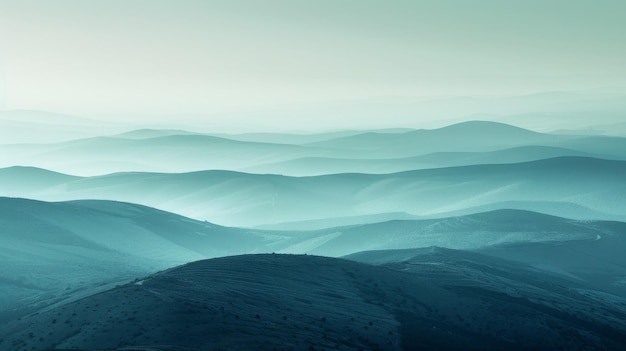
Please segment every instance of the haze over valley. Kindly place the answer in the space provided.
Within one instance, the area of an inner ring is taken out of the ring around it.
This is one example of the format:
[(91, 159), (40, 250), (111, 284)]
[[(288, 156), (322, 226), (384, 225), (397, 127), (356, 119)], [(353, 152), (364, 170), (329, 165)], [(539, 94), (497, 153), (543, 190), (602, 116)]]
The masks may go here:
[(626, 350), (626, 89), (625, 2), (605, 0), (591, 2), (551, 1), (292, 1), (210, 0), (0, 1), (0, 310), (0, 351), (75, 351), (362, 350)]
[[(515, 349), (566, 345), (571, 348), (618, 347), (626, 334), (626, 262), (621, 254), (626, 247), (626, 137), (541, 133), (497, 122), (470, 121), (435, 129), (403, 129), (301, 134), (275, 133), (212, 135), (173, 129), (137, 129), (115, 135), (47, 143), (1, 145), (6, 168), (0, 168), (0, 201), (2, 284), (0, 294), (1, 346), (21, 350), (122, 348), (131, 345), (174, 351), (173, 345), (199, 350), (233, 346), (243, 349), (318, 348), (373, 349), (458, 348), (472, 336), (477, 348), (508, 347)], [(273, 301), (274, 288), (293, 303)], [(419, 341), (412, 335), (419, 330), (427, 336)], [(497, 329), (513, 313), (515, 321)], [(313, 265), (328, 267), (314, 273)], [(207, 335), (232, 335), (207, 339)]]

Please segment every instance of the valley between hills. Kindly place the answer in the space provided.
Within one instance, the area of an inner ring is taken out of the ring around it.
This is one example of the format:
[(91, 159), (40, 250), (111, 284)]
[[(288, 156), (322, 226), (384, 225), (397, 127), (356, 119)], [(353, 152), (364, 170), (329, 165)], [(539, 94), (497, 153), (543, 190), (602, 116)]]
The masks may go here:
[(0, 349), (13, 350), (366, 350), (473, 349), (554, 350), (620, 349), (626, 339), (626, 200), (626, 137), (540, 133), (500, 123), (473, 121), (430, 130), (392, 130), (350, 131), (301, 135), (283, 133), (215, 135), (174, 130), (143, 129), (120, 134), (44, 144), (3, 144), (0, 177), (0, 283)]

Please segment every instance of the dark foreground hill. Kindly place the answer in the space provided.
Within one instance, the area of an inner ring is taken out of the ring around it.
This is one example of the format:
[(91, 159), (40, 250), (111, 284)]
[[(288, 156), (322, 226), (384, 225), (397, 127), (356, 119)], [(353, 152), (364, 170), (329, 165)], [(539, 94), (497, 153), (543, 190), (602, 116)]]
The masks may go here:
[[(474, 253), (466, 255), (460, 251), (434, 249), (415, 259), (402, 259), (384, 268), (345, 260), (312, 256), (276, 255), (256, 255), (236, 256), (195, 262), (156, 274), (144, 279), (0, 326), (0, 350), (84, 349), (175, 350), (174, 346), (198, 350), (435, 350), (449, 349), (554, 350), (622, 349), (626, 344), (626, 306), (622, 300), (596, 292), (569, 280), (535, 272), (523, 266)], [(170, 347), (150, 347), (150, 345), (174, 345)]]
[(464, 216), (426, 220), (394, 221), (313, 231), (267, 231), (223, 227), (138, 205), (109, 201), (79, 201), (51, 203), (22, 199), (0, 198), (0, 304), (0, 323), (24, 315), (48, 305), (90, 295), (124, 282), (184, 263), (219, 256), (275, 252), (297, 254), (303, 253), (336, 257), (368, 250), (383, 250), (435, 246), (458, 249), (478, 250), (482, 253), (517, 261), (542, 270), (565, 275), (593, 285), (595, 289), (626, 297), (625, 271), (626, 223), (571, 220), (520, 210), (501, 210)]

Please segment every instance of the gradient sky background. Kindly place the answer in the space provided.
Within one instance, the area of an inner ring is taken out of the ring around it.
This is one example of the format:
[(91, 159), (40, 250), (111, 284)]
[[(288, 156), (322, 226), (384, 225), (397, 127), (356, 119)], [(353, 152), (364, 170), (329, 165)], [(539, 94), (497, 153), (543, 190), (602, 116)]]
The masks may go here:
[[(547, 91), (565, 91), (624, 86), (626, 81), (626, 0), (522, 0), (432, 1), (410, 0), (297, 0), (290, 1), (212, 0), (53, 0), (0, 0), (0, 110), (25, 109), (50, 111), (98, 118), (146, 120), (178, 115), (209, 116), (215, 120), (231, 118), (240, 123), (254, 116), (252, 111), (285, 106), (293, 110), (336, 101), (398, 97), (503, 95), (528, 94)], [(279, 124), (284, 115), (272, 121)]]

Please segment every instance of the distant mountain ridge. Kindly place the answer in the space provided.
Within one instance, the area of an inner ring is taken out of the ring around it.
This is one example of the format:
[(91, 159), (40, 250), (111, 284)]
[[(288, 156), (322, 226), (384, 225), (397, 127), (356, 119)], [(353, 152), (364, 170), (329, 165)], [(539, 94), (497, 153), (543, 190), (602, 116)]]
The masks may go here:
[(492, 151), (502, 148), (531, 144), (553, 143), (558, 139), (563, 139), (567, 137), (539, 133), (501, 123), (480, 121), (467, 121), (436, 129), (410, 131), (398, 134), (386, 134), (371, 132), (309, 144), (318, 147), (364, 150), (382, 155), (395, 155), (395, 157), (406, 157), (418, 150), (423, 154), (435, 152), (474, 151)]
[(559, 147), (529, 145), (488, 152), (439, 152), (417, 156), (401, 158), (366, 158), (360, 159), (312, 157), (295, 159), (272, 164), (266, 164), (249, 168), (245, 171), (252, 173), (275, 173), (293, 176), (309, 176), (344, 173), (360, 173), (387, 174), (420, 169), (465, 166), (480, 164), (498, 164), (528, 162), (548, 158), (571, 156), (624, 160), (626, 157), (611, 157), (601, 154), (592, 154)]
[(88, 138), (53, 144), (15, 145), (0, 145), (0, 152), (7, 154), (0, 164), (12, 165), (17, 164), (62, 170), (72, 174), (92, 175), (122, 171), (195, 171), (201, 169), (229, 169), (280, 161), (301, 156), (330, 154), (327, 150), (318, 150), (308, 147), (284, 144), (238, 141), (215, 136), (198, 134), (187, 134), (181, 135), (165, 133), (146, 138), (104, 137)]
[[(144, 129), (107, 137), (97, 137), (50, 144), (0, 145), (0, 151), (4, 156), (0, 161), (0, 167), (24, 165), (50, 169), (64, 173), (90, 176), (129, 171), (172, 172), (186, 172), (213, 169), (293, 174), (297, 175), (320, 174), (310, 171), (298, 174), (289, 172), (289, 166), (298, 159), (299, 166), (315, 170), (317, 163), (329, 173), (356, 172), (391, 173), (403, 170), (464, 165), (474, 162), (487, 163), (518, 162), (554, 156), (589, 156), (610, 159), (625, 159), (626, 138), (599, 136), (577, 136), (540, 133), (497, 122), (469, 121), (437, 129), (361, 131), (335, 132), (307, 135), (283, 134), (249, 134), (237, 135), (193, 133), (187, 131)], [(506, 151), (525, 147), (538, 147), (551, 148), (548, 154), (542, 157), (536, 150), (520, 151)], [(345, 160), (338, 172), (333, 165), (334, 160)], [(366, 165), (372, 159), (384, 160), (371, 166)], [(458, 153), (478, 153), (472, 156)], [(512, 160), (507, 160), (507, 152)]]
[(145, 128), (143, 129), (138, 129), (123, 133), (109, 136), (115, 138), (140, 139), (147, 139), (166, 136), (179, 135), (200, 135), (203, 133), (197, 133), (184, 130), (158, 129)]

